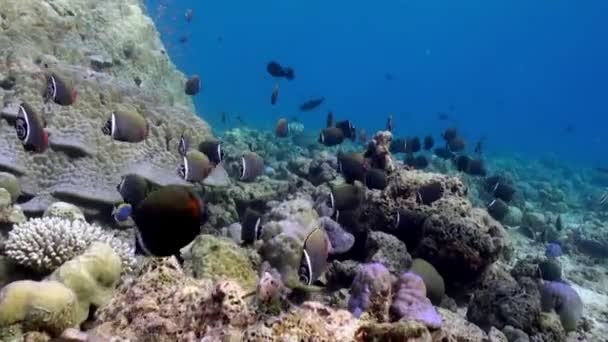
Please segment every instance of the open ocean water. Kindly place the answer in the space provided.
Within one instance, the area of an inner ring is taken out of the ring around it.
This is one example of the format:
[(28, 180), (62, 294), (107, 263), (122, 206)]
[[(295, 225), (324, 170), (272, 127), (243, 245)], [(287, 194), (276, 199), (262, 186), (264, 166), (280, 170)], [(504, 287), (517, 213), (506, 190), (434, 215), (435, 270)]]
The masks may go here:
[[(425, 135), (454, 124), (471, 142), (485, 136), (488, 153), (517, 153), (530, 158), (550, 157), (593, 166), (607, 165), (606, 148), (608, 49), (604, 43), (608, 34), (605, 18), (608, 2), (599, 0), (483, 1), (420, 0), (371, 2), (363, 1), (225, 1), (147, 0), (146, 4), (159, 29), (172, 59), (185, 74), (200, 74), (204, 90), (195, 98), (198, 114), (219, 130), (218, 112), (237, 113), (253, 127), (270, 130), (279, 116), (297, 116), (311, 131), (320, 128), (329, 109), (372, 132), (384, 127), (386, 115), (394, 114), (396, 134)], [(295, 69), (297, 78), (291, 83), (281, 79), (279, 104), (273, 108), (268, 100), (275, 81), (265, 71), (266, 62), (276, 60)], [(318, 111), (300, 114), (298, 106), (308, 98), (323, 96), (327, 99)], [(183, 18), (188, 8), (193, 10), (193, 20), (188, 24)], [(437, 120), (440, 112), (449, 114), (449, 120)], [(188, 38), (187, 44), (178, 42), (183, 35)]]

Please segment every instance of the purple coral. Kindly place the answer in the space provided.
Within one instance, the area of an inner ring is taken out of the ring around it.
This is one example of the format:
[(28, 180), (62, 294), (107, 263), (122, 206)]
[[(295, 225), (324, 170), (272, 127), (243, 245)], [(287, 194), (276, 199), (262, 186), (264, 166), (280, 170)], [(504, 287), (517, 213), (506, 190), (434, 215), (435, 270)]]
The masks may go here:
[(362, 265), (356, 275), (351, 286), (348, 307), (349, 311), (358, 318), (363, 312), (367, 311), (381, 320), (385, 322), (388, 318), (388, 302), (389, 304), (392, 288), (392, 276), (386, 267), (380, 263), (373, 263)]
[(397, 291), (393, 299), (391, 310), (393, 318), (403, 320), (413, 320), (424, 324), (428, 327), (434, 329), (440, 328), (442, 324), (442, 318), (430, 301), (426, 296), (426, 288), (424, 282), (420, 276), (410, 272), (405, 272), (399, 279), (397, 285)]

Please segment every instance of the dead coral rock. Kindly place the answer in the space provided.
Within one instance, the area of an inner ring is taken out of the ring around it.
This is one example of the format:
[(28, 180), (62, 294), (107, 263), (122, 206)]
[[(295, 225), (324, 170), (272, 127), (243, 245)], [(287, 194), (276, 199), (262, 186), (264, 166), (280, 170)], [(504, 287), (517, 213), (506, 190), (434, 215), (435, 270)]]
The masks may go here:
[(423, 324), (413, 321), (399, 321), (394, 323), (369, 323), (360, 327), (355, 336), (355, 341), (359, 342), (370, 341), (397, 341), (420, 342), (424, 342), (441, 341), (433, 339), (428, 329)]
[(155, 336), (154, 341), (187, 341), (191, 339), (198, 340), (204, 337), (213, 338), (224, 338), (229, 331), (232, 335), (236, 331), (240, 332), (253, 321), (253, 316), (243, 298), (245, 293), (238, 284), (227, 280), (214, 284), (209, 280), (197, 280), (186, 276), (174, 257), (149, 262), (140, 275), (130, 283), (123, 284), (109, 305), (100, 309), (97, 315), (97, 327), (92, 331), (96, 333), (126, 338), (136, 341), (145, 341), (152, 331)]
[[(460, 179), (444, 175), (403, 169), (389, 176), (389, 184), (383, 193), (368, 192), (361, 208), (361, 214), (355, 224), (360, 231), (381, 230), (394, 235), (406, 243), (408, 250), (413, 257), (425, 259), (432, 264), (451, 287), (458, 289), (479, 277), (488, 266), (498, 259), (506, 245), (505, 233), (501, 224), (490, 217), (484, 209), (473, 208), (467, 197), (467, 189)], [(433, 194), (421, 194), (430, 190)], [(437, 184), (442, 185), (439, 192)], [(427, 199), (433, 197), (433, 202)]]

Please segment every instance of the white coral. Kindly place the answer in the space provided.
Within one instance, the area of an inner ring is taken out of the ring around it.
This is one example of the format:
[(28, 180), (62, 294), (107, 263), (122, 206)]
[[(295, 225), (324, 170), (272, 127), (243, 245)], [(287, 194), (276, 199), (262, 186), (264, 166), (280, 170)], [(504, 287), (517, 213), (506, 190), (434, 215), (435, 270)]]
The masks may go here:
[(130, 271), (135, 264), (134, 253), (134, 248), (129, 244), (116, 237), (112, 234), (102, 230), (99, 226), (90, 224), (82, 220), (76, 220), (72, 221), (56, 217), (45, 217), (31, 219), (24, 223), (14, 226), (5, 244), (5, 254), (17, 263), (43, 273), (51, 272), (66, 262), (81, 254), (94, 242), (106, 242), (121, 256), (124, 271)]

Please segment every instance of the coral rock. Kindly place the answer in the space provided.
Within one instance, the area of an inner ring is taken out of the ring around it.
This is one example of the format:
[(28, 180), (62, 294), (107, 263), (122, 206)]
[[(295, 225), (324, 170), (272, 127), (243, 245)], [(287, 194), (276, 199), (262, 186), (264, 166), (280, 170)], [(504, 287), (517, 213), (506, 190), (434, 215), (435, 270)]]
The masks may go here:
[(93, 243), (83, 254), (67, 262), (50, 275), (50, 279), (57, 281), (63, 284), (74, 291), (78, 299), (79, 309), (77, 320), (78, 323), (83, 322), (89, 315), (89, 310), (91, 306), (98, 307), (105, 305), (110, 299), (120, 279), (121, 269), (121, 260), (119, 255), (114, 251), (110, 245), (103, 243)]
[(246, 251), (231, 240), (224, 238), (220, 238), (209, 235), (202, 234), (197, 237), (190, 246), (190, 251), (184, 254), (184, 259), (187, 260), (187, 265), (192, 269), (194, 276), (198, 278), (221, 279), (229, 279), (235, 281), (245, 288), (252, 290), (256, 288), (258, 279), (257, 275)]
[(64, 202), (55, 202), (48, 207), (44, 212), (43, 217), (55, 217), (72, 221), (75, 220), (85, 220), (85, 217), (82, 211), (76, 206), (72, 204)]
[(42, 273), (51, 272), (67, 261), (82, 253), (94, 242), (107, 242), (121, 257), (125, 271), (131, 270), (135, 262), (133, 246), (115, 237), (111, 233), (104, 231), (99, 226), (91, 225), (82, 220), (71, 221), (54, 217), (32, 219), (22, 224), (16, 225), (10, 233), (5, 245), (6, 255), (17, 263)]
[(374, 263), (361, 266), (351, 286), (348, 305), (349, 311), (358, 317), (364, 312), (368, 312), (373, 318), (381, 322), (387, 322), (389, 318), (390, 301), (392, 296), (392, 283), (393, 279), (388, 269), (383, 265), (379, 263)]
[(432, 329), (436, 329), (441, 327), (442, 321), (441, 317), (426, 295), (426, 288), (424, 282), (421, 277), (413, 273), (407, 272), (402, 275), (399, 279), (396, 288), (397, 288), (391, 308), (391, 312), (396, 319), (406, 321), (413, 320), (419, 322)]
[(24, 280), (14, 282), (3, 288), (0, 292), (0, 327), (7, 327), (14, 324), (19, 324), (23, 327), (23, 331), (45, 331), (55, 336), (59, 335), (63, 331), (77, 323), (78, 300), (74, 292), (69, 288), (58, 282), (52, 281), (45, 281), (39, 282)]
[(10, 173), (0, 172), (0, 187), (8, 191), (11, 196), (12, 202), (15, 202), (21, 194), (21, 186), (17, 177)]

